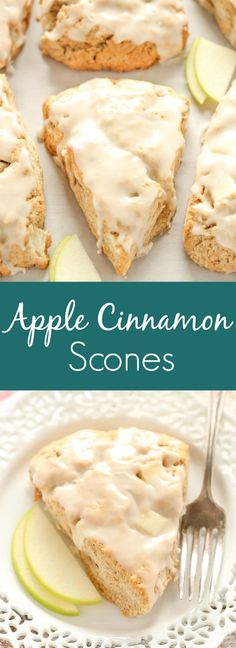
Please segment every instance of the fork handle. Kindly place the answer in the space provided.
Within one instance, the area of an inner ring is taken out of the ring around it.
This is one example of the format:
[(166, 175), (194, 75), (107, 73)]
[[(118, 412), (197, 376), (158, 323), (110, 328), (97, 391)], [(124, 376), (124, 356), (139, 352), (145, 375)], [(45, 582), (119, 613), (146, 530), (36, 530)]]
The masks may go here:
[(216, 438), (222, 414), (225, 391), (211, 391), (209, 394), (209, 403), (207, 425), (208, 439), (208, 443), (206, 461), (202, 487), (201, 494), (201, 498), (209, 497), (212, 501), (212, 492), (211, 488), (212, 482), (213, 462), (215, 445)]

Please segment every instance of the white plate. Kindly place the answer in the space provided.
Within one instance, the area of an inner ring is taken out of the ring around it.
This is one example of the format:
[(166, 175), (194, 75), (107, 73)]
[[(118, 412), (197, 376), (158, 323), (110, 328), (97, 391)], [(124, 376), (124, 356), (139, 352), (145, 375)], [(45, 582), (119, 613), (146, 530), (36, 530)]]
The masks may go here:
[(0, 578), (0, 639), (8, 639), (13, 648), (33, 648), (34, 644), (42, 648), (88, 648), (110, 647), (133, 645), (148, 648), (183, 648), (187, 646), (203, 646), (207, 648), (216, 648), (226, 634), (236, 628), (236, 600), (235, 583), (236, 569), (233, 565), (233, 543), (236, 538), (236, 442), (235, 438), (236, 400), (235, 396), (226, 395), (224, 422), (220, 432), (215, 464), (214, 485), (214, 494), (218, 502), (225, 507), (228, 519), (225, 555), (219, 594), (213, 607), (178, 601), (177, 583), (170, 585), (150, 614), (137, 619), (123, 618), (115, 606), (106, 602), (98, 606), (81, 607), (81, 617), (68, 619), (47, 611), (35, 602), (24, 592), (15, 576), (10, 559), (10, 544), (14, 528), (22, 513), (32, 504), (32, 494), (28, 479), (28, 465), (30, 457), (42, 444), (81, 427), (91, 425), (109, 429), (110, 425), (121, 424), (128, 426), (132, 423), (152, 429), (166, 427), (190, 444), (191, 454), (189, 498), (195, 497), (199, 491), (205, 455), (204, 423), (206, 415), (207, 394), (195, 392), (124, 392), (30, 392), (16, 395), (0, 406), (0, 501), (1, 519), (0, 552), (1, 559)]
[[(200, 138), (202, 130), (208, 121), (214, 107), (200, 110), (192, 99), (192, 105), (185, 154), (177, 179), (177, 187), (178, 209), (170, 232), (155, 241), (152, 249), (148, 255), (134, 263), (128, 275), (129, 281), (234, 281), (234, 276), (208, 272), (190, 261), (184, 251), (182, 243), (182, 231), (186, 206), (195, 173), (196, 158), (200, 148)], [(40, 25), (36, 23), (35, 18), (38, 11), (37, 1), (24, 48), (14, 64), (14, 71), (9, 79), (12, 85), (18, 105), (21, 110), (30, 133), (35, 140), (42, 125), (41, 105), (48, 95), (53, 94), (97, 76), (122, 76), (106, 72), (102, 73), (94, 72), (89, 73), (70, 70), (63, 65), (41, 55), (38, 49), (40, 34)], [(97, 255), (95, 239), (90, 232), (83, 216), (63, 174), (55, 165), (43, 145), (37, 144), (44, 171), (46, 202), (46, 226), (53, 236), (53, 245), (64, 235), (70, 233), (78, 234), (101, 276), (103, 281), (113, 281), (118, 280), (110, 263), (104, 256)], [(123, 76), (169, 85), (179, 91), (189, 94), (186, 85), (184, 73), (184, 55), (177, 60), (154, 66), (146, 71), (139, 71)], [(185, 0), (190, 26), (190, 42), (194, 36), (203, 36), (225, 45), (229, 45), (217, 27), (212, 17), (193, 0)], [(9, 281), (22, 281), (47, 280), (49, 274), (34, 270), (29, 270), (24, 274), (20, 273)]]

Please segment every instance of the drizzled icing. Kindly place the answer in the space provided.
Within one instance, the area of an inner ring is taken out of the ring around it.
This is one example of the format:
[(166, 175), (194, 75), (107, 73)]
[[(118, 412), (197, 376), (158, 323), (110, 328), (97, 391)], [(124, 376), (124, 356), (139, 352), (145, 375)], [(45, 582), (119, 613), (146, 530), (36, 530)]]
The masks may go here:
[(114, 432), (98, 432), (90, 430), (84, 430), (65, 439), (60, 451), (46, 451), (31, 461), (30, 472), (34, 484), (42, 493), (43, 499), (62, 506), (76, 546), (81, 549), (85, 538), (92, 538), (102, 542), (111, 550), (114, 556), (123, 566), (140, 577), (146, 588), (151, 603), (157, 599), (157, 593), (155, 589), (158, 573), (164, 568), (173, 566), (170, 555), (178, 535), (179, 518), (183, 511), (183, 487), (185, 476), (185, 467), (179, 462), (180, 443), (177, 439), (169, 438), (168, 444), (158, 433), (134, 428), (125, 429), (121, 428)]
[[(60, 3), (62, 8), (57, 15), (55, 26), (44, 35), (52, 40), (58, 40), (66, 32), (69, 38), (74, 41), (85, 41), (89, 32), (98, 27), (98, 34), (113, 35), (114, 40), (118, 43), (129, 40), (138, 45), (148, 41), (155, 44), (161, 60), (166, 60), (179, 54), (183, 47), (183, 33), (187, 26), (187, 20), (182, 0), (77, 0), (76, 2), (66, 0)], [(47, 0), (42, 2), (44, 15), (53, 5), (55, 0)]]
[(211, 13), (213, 13), (222, 31), (226, 37), (231, 43), (235, 48), (236, 44), (236, 16), (235, 12), (236, 8), (236, 4), (235, 0), (230, 0), (230, 2), (225, 3), (224, 0), (199, 0), (200, 5), (202, 6)]
[(24, 133), (20, 120), (19, 114), (11, 105), (5, 92), (3, 80), (0, 78), (0, 254), (5, 265), (9, 268), (11, 272), (16, 272), (9, 260), (9, 250), (12, 245), (24, 246), (27, 224), (27, 219), (31, 210), (30, 202), (26, 200), (32, 192), (35, 186), (35, 179), (29, 153), (23, 139)]
[(136, 80), (120, 80), (115, 83), (105, 78), (88, 81), (77, 88), (66, 91), (51, 100), (49, 104), (49, 117), (44, 128), (58, 127), (64, 135), (57, 147), (58, 158), (62, 162), (67, 151), (72, 150), (77, 164), (82, 172), (85, 185), (92, 191), (93, 201), (97, 216), (98, 245), (101, 246), (104, 227), (116, 234), (117, 240), (128, 254), (134, 245), (138, 255), (142, 254), (145, 234), (149, 229), (155, 209), (160, 214), (167, 203), (171, 211), (171, 218), (176, 206), (176, 199), (173, 179), (176, 154), (183, 149), (184, 139), (181, 129), (182, 119), (189, 109), (186, 98), (178, 95), (167, 88)]
[(21, 46), (24, 41), (24, 35), (22, 30), (21, 32), (21, 22), (24, 10), (26, 4), (25, 0), (1, 0), (0, 5), (0, 66), (2, 67), (8, 63), (11, 59), (12, 39), (13, 29), (14, 31), (14, 43), (17, 47)]
[(195, 221), (192, 228), (192, 235), (214, 236), (217, 242), (224, 247), (230, 249), (236, 254), (236, 82), (233, 82), (231, 88), (221, 101), (204, 135), (203, 146), (197, 164), (196, 180), (192, 190), (193, 197), (200, 201), (191, 208), (195, 213)]

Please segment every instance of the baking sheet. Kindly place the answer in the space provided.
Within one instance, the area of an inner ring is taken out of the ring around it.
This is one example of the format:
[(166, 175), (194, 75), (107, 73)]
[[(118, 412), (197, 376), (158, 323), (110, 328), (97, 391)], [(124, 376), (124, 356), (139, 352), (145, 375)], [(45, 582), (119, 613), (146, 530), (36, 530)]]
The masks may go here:
[[(201, 134), (214, 109), (215, 104), (210, 104), (201, 110), (192, 99), (186, 146), (183, 161), (176, 179), (178, 207), (171, 229), (167, 234), (155, 240), (152, 248), (148, 255), (134, 262), (128, 275), (128, 281), (235, 281), (235, 274), (228, 275), (213, 273), (199, 267), (188, 258), (184, 251), (182, 241), (182, 231), (186, 206), (195, 173), (196, 158), (199, 151)], [(26, 45), (14, 63), (14, 70), (8, 76), (13, 89), (18, 106), (21, 111), (30, 134), (35, 141), (42, 125), (42, 104), (48, 95), (57, 93), (65, 89), (76, 85), (96, 76), (120, 77), (120, 74), (104, 72), (87, 72), (73, 71), (47, 57), (42, 56), (38, 47), (41, 29), (40, 25), (36, 20), (39, 10), (38, 2), (35, 2), (31, 23), (27, 34)], [(55, 165), (43, 145), (37, 142), (44, 173), (44, 183), (46, 202), (46, 228), (51, 232), (53, 239), (52, 249), (64, 234), (78, 234), (103, 281), (124, 281), (115, 275), (113, 268), (104, 255), (98, 255), (95, 241), (62, 172)], [(171, 86), (178, 91), (186, 93), (191, 97), (187, 89), (184, 73), (184, 55), (176, 60), (154, 66), (145, 71), (141, 70), (123, 75), (124, 77), (140, 79)], [(230, 46), (219, 30), (212, 17), (193, 0), (185, 0), (190, 26), (189, 44), (195, 36), (203, 36), (224, 45)], [(43, 272), (33, 269), (2, 281), (48, 281), (48, 271)]]

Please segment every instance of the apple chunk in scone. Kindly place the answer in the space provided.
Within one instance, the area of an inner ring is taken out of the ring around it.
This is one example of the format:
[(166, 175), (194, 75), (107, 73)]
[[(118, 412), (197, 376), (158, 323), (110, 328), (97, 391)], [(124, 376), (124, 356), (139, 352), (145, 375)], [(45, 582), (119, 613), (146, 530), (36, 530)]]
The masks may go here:
[(92, 233), (97, 238), (97, 248), (107, 256), (118, 275), (125, 276), (135, 258), (145, 255), (150, 249), (154, 238), (170, 228), (176, 209), (175, 176), (181, 161), (184, 145), (184, 138), (189, 109), (189, 100), (170, 88), (132, 79), (111, 79), (101, 78), (91, 80), (47, 99), (43, 106), (44, 122), (43, 139), (51, 155), (66, 174), (72, 190), (84, 214)]
[(187, 473), (188, 449), (184, 443), (168, 435), (135, 428), (122, 428), (110, 431), (83, 430), (52, 443), (41, 450), (31, 461), (30, 474), (36, 498), (42, 497), (57, 526), (71, 539), (94, 585), (103, 596), (117, 605), (126, 616), (136, 616), (146, 614), (162, 594), (169, 582), (176, 578), (178, 571), (179, 539), (179, 521), (184, 509)]

